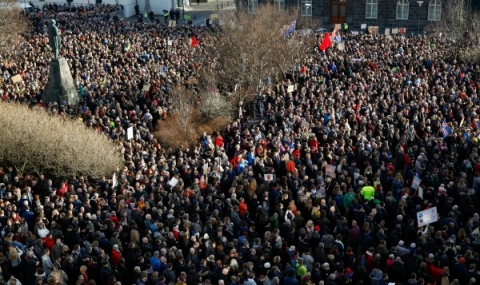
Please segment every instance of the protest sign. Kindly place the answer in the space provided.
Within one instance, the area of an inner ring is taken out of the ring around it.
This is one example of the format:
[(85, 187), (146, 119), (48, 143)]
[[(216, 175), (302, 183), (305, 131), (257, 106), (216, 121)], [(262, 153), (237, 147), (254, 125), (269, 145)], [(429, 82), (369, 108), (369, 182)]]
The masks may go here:
[(388, 36), (390, 35), (391, 29), (390, 28), (386, 28), (385, 31), (385, 35)]
[(341, 43), (337, 43), (336, 48), (337, 46), (337, 49), (341, 51), (345, 50), (345, 43), (343, 42), (339, 42)]
[(422, 211), (418, 212), (417, 215), (417, 219), (418, 227), (419, 227), (433, 223), (438, 221), (438, 217), (437, 208), (435, 207)]
[(327, 164), (326, 167), (326, 176), (333, 177), (334, 177), (335, 171), (335, 166), (333, 165)]
[(177, 180), (174, 176), (168, 183), (168, 185), (172, 186), (170, 187), (175, 187), (177, 185), (178, 181), (178, 178)]
[(273, 181), (274, 179), (274, 175), (272, 174), (264, 174), (264, 180), (267, 182)]
[(369, 34), (378, 34), (379, 32), (379, 27), (377, 26), (369, 26), (368, 29)]
[(129, 127), (127, 130), (127, 140), (133, 139), (133, 127)]
[(18, 74), (12, 77), (11, 78), (13, 83), (21, 82), (23, 80), (21, 76), (21, 75)]
[(421, 179), (419, 177), (415, 176), (414, 175), (411, 187), (413, 189), (418, 189), (419, 185), (420, 185)]

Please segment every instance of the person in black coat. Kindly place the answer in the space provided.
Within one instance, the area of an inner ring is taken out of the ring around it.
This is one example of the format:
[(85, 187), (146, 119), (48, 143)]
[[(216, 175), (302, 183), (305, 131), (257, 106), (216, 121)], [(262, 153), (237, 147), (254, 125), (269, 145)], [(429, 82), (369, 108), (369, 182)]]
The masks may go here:
[(391, 282), (400, 283), (404, 282), (406, 280), (407, 276), (404, 264), (400, 257), (397, 257), (395, 261), (393, 263), (388, 270), (389, 279)]

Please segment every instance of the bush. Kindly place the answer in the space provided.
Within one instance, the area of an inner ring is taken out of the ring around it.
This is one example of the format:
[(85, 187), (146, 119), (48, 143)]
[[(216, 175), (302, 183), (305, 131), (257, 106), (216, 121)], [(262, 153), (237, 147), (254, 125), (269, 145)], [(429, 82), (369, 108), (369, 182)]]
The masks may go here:
[(213, 119), (219, 117), (224, 117), (232, 120), (235, 116), (235, 109), (232, 103), (228, 101), (224, 96), (218, 95), (214, 93), (209, 92), (205, 92), (201, 97), (201, 101), (199, 103), (199, 109), (204, 116), (208, 118)]
[(189, 121), (188, 121), (186, 130), (184, 131), (181, 120), (178, 114), (174, 114), (168, 117), (167, 120), (160, 122), (155, 133), (155, 137), (161, 144), (164, 147), (178, 148), (182, 145), (185, 147), (190, 147), (198, 145), (200, 138), (204, 132), (210, 134), (224, 130), (230, 121), (228, 118), (221, 116), (214, 118), (207, 118), (197, 109), (195, 108), (190, 111)]
[(49, 115), (42, 109), (30, 109), (26, 106), (19, 104), (1, 102), (0, 107), (0, 128), (2, 132), (0, 139), (0, 160), (3, 164), (15, 167), (18, 172), (42, 173), (59, 177), (70, 177), (76, 175), (84, 175), (94, 178), (110, 175), (118, 168), (123, 166), (122, 156), (107, 136), (86, 128), (84, 124), (80, 122)]

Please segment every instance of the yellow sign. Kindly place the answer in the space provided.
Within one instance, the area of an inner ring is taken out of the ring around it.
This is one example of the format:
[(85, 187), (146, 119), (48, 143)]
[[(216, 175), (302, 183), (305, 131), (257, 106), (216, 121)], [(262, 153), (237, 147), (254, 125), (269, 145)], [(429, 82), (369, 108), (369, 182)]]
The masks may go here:
[(211, 14), (210, 17), (211, 21), (212, 20), (218, 19), (218, 14)]

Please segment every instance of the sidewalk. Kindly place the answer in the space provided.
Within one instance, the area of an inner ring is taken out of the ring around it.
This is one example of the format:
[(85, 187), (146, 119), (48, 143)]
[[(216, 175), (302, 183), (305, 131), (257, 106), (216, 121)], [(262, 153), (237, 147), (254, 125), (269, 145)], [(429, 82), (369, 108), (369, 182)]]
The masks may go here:
[[(200, 5), (197, 5), (196, 0), (190, 6), (185, 6), (185, 10), (184, 12), (185, 16), (189, 17), (193, 25), (198, 26), (205, 25), (205, 20), (209, 18), (213, 14), (217, 14), (227, 10), (235, 10), (235, 0), (216, 0), (206, 3), (200, 3)], [(131, 17), (122, 20), (132, 22), (138, 22), (138, 16), (131, 16)], [(160, 20), (160, 23), (164, 23), (163, 15), (155, 15), (155, 18)], [(145, 21), (150, 22), (147, 18)], [(218, 9), (216, 8), (218, 4)]]
[(211, 14), (217, 14), (222, 12), (222, 11), (235, 9), (235, 0), (217, 0), (211, 1), (207, 3), (201, 3), (197, 6), (196, 0), (192, 0), (190, 6), (185, 6), (185, 15), (189, 15), (194, 25), (204, 25), (206, 19), (210, 17)]

